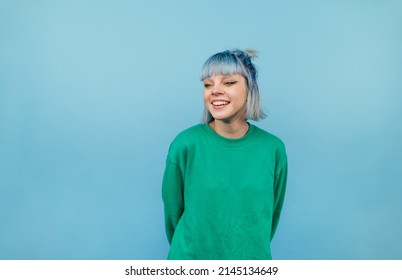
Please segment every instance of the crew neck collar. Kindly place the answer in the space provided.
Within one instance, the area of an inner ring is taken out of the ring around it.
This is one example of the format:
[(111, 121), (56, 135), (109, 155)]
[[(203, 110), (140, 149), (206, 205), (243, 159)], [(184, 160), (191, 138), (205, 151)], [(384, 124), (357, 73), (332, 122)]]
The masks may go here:
[(217, 143), (224, 146), (229, 147), (237, 147), (242, 146), (248, 143), (251, 139), (253, 135), (256, 127), (248, 122), (247, 123), (249, 127), (248, 130), (245, 135), (239, 138), (227, 138), (220, 135), (211, 128), (209, 124), (204, 124), (204, 129), (208, 135), (209, 136)]

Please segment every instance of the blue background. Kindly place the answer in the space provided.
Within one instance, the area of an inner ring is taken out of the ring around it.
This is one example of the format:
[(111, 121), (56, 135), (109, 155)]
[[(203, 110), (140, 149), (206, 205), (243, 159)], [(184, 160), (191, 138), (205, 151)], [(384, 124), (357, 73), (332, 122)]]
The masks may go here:
[(272, 245), (274, 259), (402, 259), (402, 125), (401, 97), (402, 89), (402, 1), (215, 1), (1, 1), (0, 26), (0, 259), (165, 259), (168, 249), (163, 223), (163, 208), (160, 189), (167, 150), (172, 139), (182, 130), (199, 122), (202, 109), (202, 87), (199, 77), (201, 65), (212, 54), (226, 49), (251, 47), (260, 51), (260, 57), (256, 62), (260, 72), (259, 83), (268, 118), (257, 125), (279, 136), (287, 145), (289, 165), (288, 191), (281, 221)]

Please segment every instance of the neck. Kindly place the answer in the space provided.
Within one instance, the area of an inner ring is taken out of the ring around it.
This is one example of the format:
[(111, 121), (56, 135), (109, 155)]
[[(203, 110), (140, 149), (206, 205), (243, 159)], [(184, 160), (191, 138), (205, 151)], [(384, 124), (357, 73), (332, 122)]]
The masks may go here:
[(217, 133), (222, 136), (226, 138), (232, 138), (230, 139), (240, 138), (244, 136), (247, 132), (249, 128), (249, 126), (246, 120), (240, 120), (236, 122), (231, 122), (229, 123), (217, 120), (215, 120), (209, 123), (209, 124), (212, 129)]

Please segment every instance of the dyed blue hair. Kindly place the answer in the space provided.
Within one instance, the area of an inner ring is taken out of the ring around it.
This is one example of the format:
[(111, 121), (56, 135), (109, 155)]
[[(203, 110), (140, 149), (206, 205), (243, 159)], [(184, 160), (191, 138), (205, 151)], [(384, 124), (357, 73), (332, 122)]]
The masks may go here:
[[(251, 120), (258, 121), (266, 117), (265, 113), (262, 110), (261, 106), (259, 90), (257, 82), (257, 71), (254, 65), (251, 61), (252, 58), (256, 57), (256, 51), (248, 50), (243, 51), (236, 49), (232, 50), (228, 50), (212, 55), (204, 64), (201, 71), (201, 81), (216, 75), (228, 75), (241, 74), (246, 79), (248, 94), (246, 107), (245, 120)], [(214, 118), (204, 105), (204, 110), (202, 118), (202, 123), (208, 123), (214, 120)]]

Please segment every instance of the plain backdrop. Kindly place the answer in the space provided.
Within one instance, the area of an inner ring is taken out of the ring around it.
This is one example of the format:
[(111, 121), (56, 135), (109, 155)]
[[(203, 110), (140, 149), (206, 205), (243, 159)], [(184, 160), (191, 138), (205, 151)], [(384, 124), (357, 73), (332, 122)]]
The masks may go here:
[(181, 131), (199, 122), (202, 109), (202, 84), (199, 79), (201, 66), (210, 55), (231, 48), (253, 48), (259, 50), (259, 58), (255, 62), (259, 70), (259, 84), (268, 118), (256, 124), (281, 138), (286, 143), (289, 162), (288, 189), (280, 224), (272, 245), (273, 259), (402, 259), (402, 96), (402, 1), (346, 1), (238, 1), (234, 0), (174, 1), (36, 1), (2, 1), (0, 11), (0, 259), (165, 259), (169, 248), (164, 230), (161, 184), (167, 151), (172, 140)]

